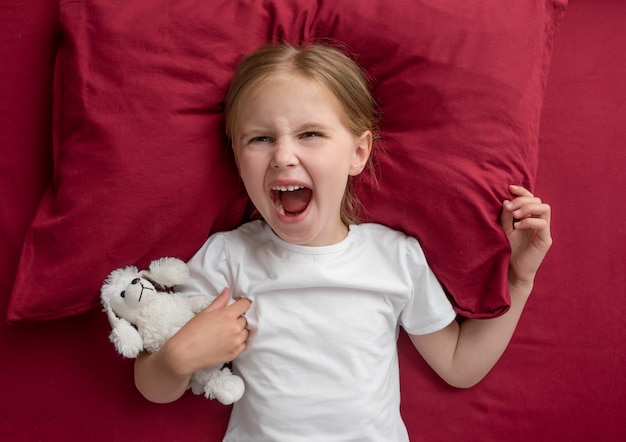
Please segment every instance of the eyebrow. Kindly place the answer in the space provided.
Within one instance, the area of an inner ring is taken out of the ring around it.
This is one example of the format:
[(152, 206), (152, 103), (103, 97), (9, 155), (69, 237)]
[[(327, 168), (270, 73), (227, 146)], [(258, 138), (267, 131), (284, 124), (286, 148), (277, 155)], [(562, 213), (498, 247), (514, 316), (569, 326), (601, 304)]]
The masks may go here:
[[(310, 131), (332, 131), (332, 126), (330, 125), (318, 122), (306, 122), (296, 127), (293, 131), (295, 133)], [(239, 131), (238, 140), (244, 140), (250, 137), (255, 136), (262, 135), (266, 135), (274, 132), (274, 129), (269, 128), (262, 126), (257, 126), (246, 130)]]
[(296, 132), (300, 132), (305, 131), (312, 130), (329, 131), (333, 127), (326, 124), (315, 122), (310, 122), (302, 125), (299, 128)]

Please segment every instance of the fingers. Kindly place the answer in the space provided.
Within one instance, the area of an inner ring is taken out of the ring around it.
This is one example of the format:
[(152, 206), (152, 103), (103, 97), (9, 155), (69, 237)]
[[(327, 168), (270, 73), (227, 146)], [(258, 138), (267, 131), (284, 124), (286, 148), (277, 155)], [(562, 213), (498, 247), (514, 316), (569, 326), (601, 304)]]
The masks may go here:
[(229, 288), (225, 288), (222, 292), (204, 311), (208, 313), (223, 309), (222, 313), (224, 318), (231, 318), (227, 320), (232, 320), (234, 319), (238, 329), (243, 329), (243, 332), (247, 335), (247, 321), (244, 315), (251, 305), (251, 301), (245, 298), (241, 298), (237, 300), (230, 305), (228, 305), (230, 301), (230, 292)]
[(539, 218), (527, 218), (516, 223), (514, 228), (517, 230), (522, 231), (530, 232), (536, 239), (535, 245), (546, 251), (552, 246), (552, 239), (550, 226), (549, 215), (545, 217)]
[[(235, 336), (233, 338), (236, 342), (228, 359), (229, 361), (233, 360), (247, 348), (247, 341), (249, 334), (248, 325), (245, 316), (242, 315), (245, 311), (242, 314), (238, 315), (236, 321), (236, 329)], [(240, 300), (228, 307), (231, 308), (234, 306), (241, 308), (240, 306), (246, 306), (246, 311), (249, 306), (249, 301), (246, 299), (240, 299)], [(238, 309), (233, 309), (234, 314), (238, 313)]]
[(516, 185), (510, 185), (509, 188), (509, 192), (514, 196), (520, 196), (533, 197), (534, 195), (528, 190), (522, 186)]
[(247, 323), (246, 318), (242, 316), (237, 319), (238, 323), (238, 324), (241, 328), (240, 333), (239, 331), (240, 339), (240, 345), (237, 350), (237, 354), (241, 353), (247, 346), (247, 340), (249, 335), (249, 331), (247, 327)]
[(215, 298), (209, 306), (204, 310), (209, 311), (215, 311), (225, 307), (228, 305), (230, 298), (230, 292), (229, 288), (225, 288), (219, 296)]
[(550, 206), (542, 202), (540, 198), (536, 197), (528, 190), (521, 186), (511, 185), (509, 189), (511, 193), (515, 198), (511, 200), (505, 200), (503, 203), (504, 207), (503, 218), (511, 219), (515, 223), (530, 217), (546, 219), (549, 223), (550, 217)]
[(505, 206), (512, 212), (514, 212), (513, 215), (519, 219), (521, 219), (525, 213), (522, 211), (515, 212), (521, 208), (530, 204), (541, 204), (542, 202), (540, 198), (536, 197), (528, 190), (521, 186), (512, 185), (508, 187), (510, 192), (515, 198), (510, 201), (505, 201)]
[(230, 290), (226, 287), (219, 296), (215, 298), (211, 304), (188, 322), (181, 331), (186, 330), (186, 340), (194, 345), (195, 350), (189, 352), (197, 355), (197, 361), (193, 367), (203, 367), (234, 360), (237, 356), (247, 348), (247, 341), (249, 334), (247, 320), (244, 314), (249, 308), (251, 303), (246, 299), (239, 299), (234, 302), (231, 301)]
[(228, 307), (236, 316), (240, 316), (244, 314), (250, 307), (251, 303), (251, 301), (245, 298), (240, 298), (231, 305)]
[(550, 216), (550, 206), (544, 203), (533, 201), (529, 201), (523, 202), (514, 200), (507, 208), (508, 208), (510, 215), (513, 219), (513, 222), (516, 228), (521, 226), (517, 225), (522, 221), (533, 218), (539, 218), (549, 222)]
[(510, 232), (513, 230), (532, 230), (536, 232), (539, 238), (548, 244), (551, 243), (550, 229), (551, 213), (551, 207), (522, 186), (511, 185), (508, 190), (515, 198), (503, 202), (503, 209), (501, 221), (505, 231)]
[(225, 287), (221, 294), (216, 297), (209, 306), (205, 309), (207, 312), (214, 311), (224, 308), (228, 308), (234, 314), (237, 316), (243, 315), (249, 308), (252, 302), (245, 298), (241, 298), (235, 301), (232, 305), (228, 306), (231, 299), (230, 294), (230, 289)]

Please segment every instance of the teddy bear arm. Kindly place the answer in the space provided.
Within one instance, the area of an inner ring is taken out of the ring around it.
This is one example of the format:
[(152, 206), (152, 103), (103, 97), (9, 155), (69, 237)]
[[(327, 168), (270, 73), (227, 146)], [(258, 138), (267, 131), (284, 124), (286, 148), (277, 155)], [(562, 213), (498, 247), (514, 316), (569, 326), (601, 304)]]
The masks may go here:
[(187, 298), (190, 308), (193, 313), (197, 313), (203, 310), (211, 304), (212, 298), (205, 296), (197, 295), (199, 296), (194, 296)]

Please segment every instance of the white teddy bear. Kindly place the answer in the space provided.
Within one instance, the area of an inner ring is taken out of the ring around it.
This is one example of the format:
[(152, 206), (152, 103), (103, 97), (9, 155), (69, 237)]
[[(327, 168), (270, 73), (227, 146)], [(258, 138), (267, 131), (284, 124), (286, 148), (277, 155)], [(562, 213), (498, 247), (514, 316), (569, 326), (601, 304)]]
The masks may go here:
[[(112, 328), (109, 338), (119, 353), (128, 358), (135, 358), (142, 351), (155, 352), (173, 335), (198, 312), (207, 307), (212, 299), (204, 296), (187, 297), (179, 294), (165, 291), (188, 281), (189, 269), (183, 261), (175, 258), (162, 258), (152, 262), (147, 270), (140, 271), (134, 266), (117, 269), (109, 274), (101, 289), (101, 300)], [(202, 394), (211, 399), (215, 398), (222, 403), (228, 405), (240, 399), (244, 391), (244, 384), (241, 378), (231, 373), (228, 367), (212, 367), (197, 371), (191, 376), (189, 388), (196, 394)]]

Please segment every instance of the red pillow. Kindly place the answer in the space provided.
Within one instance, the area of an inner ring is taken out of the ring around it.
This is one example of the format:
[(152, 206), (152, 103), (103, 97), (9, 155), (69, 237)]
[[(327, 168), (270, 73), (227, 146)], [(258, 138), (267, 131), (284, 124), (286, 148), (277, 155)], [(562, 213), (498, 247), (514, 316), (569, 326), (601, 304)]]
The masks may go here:
[(56, 6), (51, 2), (2, 2), (0, 17), (0, 102), (0, 276), (0, 315), (5, 316), (14, 276), (16, 272), (24, 238), (41, 196), (51, 177), (52, 166), (50, 133), (51, 127), (52, 76), (57, 39), (56, 30)]
[(467, 317), (486, 318), (505, 313), (509, 303), (507, 272), (510, 250), (498, 220), (502, 200), (509, 197), (508, 184), (520, 184), (533, 189), (537, 167), (539, 121), (554, 35), (564, 12), (564, 2), (545, 0), (517, 2), (483, 1), (432, 1), (370, 2), (370, 7), (350, 8), (351, 1), (341, 0), (318, 12), (315, 31), (318, 36), (329, 36), (346, 42), (375, 81), (374, 93), (380, 105), (386, 153), (379, 158), (378, 189), (363, 184), (362, 199), (371, 219), (407, 232), (420, 240), (432, 268), (449, 293), (457, 312)]
[(223, 138), (222, 99), (240, 56), (270, 41), (285, 39), (292, 42), (330, 37), (342, 41), (374, 79), (374, 93), (380, 105), (385, 152), (378, 156), (378, 188), (372, 187), (366, 175), (358, 184), (368, 220), (380, 221), (420, 238), (431, 265), (462, 315), (482, 318), (502, 313), (508, 306), (507, 280), (508, 244), (498, 224), (499, 207), (510, 182), (533, 186), (537, 157), (538, 125), (553, 34), (561, 10), (550, 1), (520, 2), (452, 2), (367, 0), (356, 6), (349, 0), (284, 2), (280, 0), (242, 3), (228, 0), (207, 4), (193, 0), (119, 3), (96, 1), (61, 3), (60, 19), (64, 34), (57, 60), (54, 114), (54, 175), (25, 241), (8, 313), (9, 321), (51, 319), (79, 313), (98, 306), (99, 286), (112, 268), (133, 264), (142, 267), (161, 255), (189, 258), (211, 232), (233, 228), (245, 219), (247, 200)]

